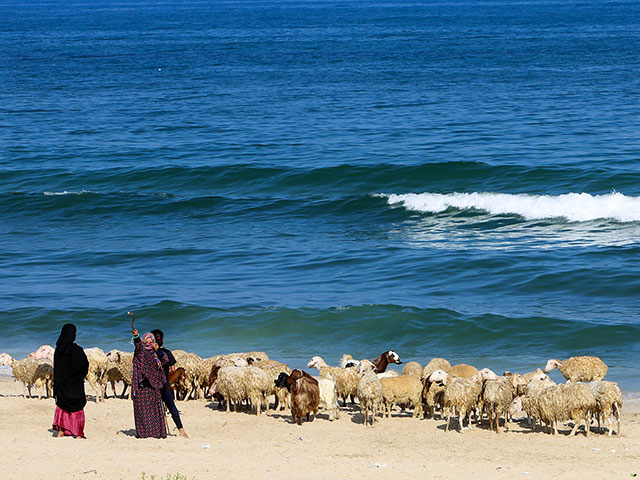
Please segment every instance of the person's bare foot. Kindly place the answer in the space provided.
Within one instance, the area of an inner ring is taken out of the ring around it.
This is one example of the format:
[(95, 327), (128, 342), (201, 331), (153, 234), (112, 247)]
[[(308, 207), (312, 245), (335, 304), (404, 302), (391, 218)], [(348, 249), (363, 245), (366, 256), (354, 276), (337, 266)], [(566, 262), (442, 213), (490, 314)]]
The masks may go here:
[(60, 429), (58, 431), (57, 437), (60, 438), (65, 436), (64, 431)]
[(189, 438), (184, 429), (185, 428), (180, 428), (179, 431), (180, 435), (185, 438)]

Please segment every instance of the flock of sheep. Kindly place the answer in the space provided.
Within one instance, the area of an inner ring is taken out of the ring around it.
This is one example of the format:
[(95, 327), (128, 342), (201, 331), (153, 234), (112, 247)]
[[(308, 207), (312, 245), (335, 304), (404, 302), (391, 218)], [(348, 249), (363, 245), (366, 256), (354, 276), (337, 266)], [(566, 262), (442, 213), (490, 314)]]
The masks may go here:
[[(450, 429), (452, 419), (457, 419), (458, 431), (473, 427), (472, 416), (477, 425), (487, 419), (491, 430), (500, 432), (500, 418), (504, 416), (504, 426), (508, 431), (511, 415), (521, 411), (527, 412), (529, 427), (535, 430), (538, 422), (554, 434), (567, 421), (573, 422), (572, 434), (576, 433), (582, 423), (587, 436), (593, 421), (608, 422), (608, 434), (612, 435), (614, 423), (619, 436), (622, 401), (622, 394), (617, 383), (603, 380), (609, 368), (600, 358), (589, 356), (572, 357), (562, 362), (554, 359), (548, 361), (545, 368), (523, 374), (506, 372), (500, 377), (488, 368), (479, 369), (467, 364), (452, 365), (443, 358), (434, 358), (425, 367), (414, 361), (405, 364), (401, 374), (386, 368), (390, 364), (402, 364), (398, 354), (391, 350), (384, 352), (374, 360), (355, 360), (349, 355), (343, 355), (340, 366), (329, 366), (320, 356), (313, 357), (306, 367), (318, 369), (318, 377), (269, 358), (265, 352), (251, 352), (220, 355), (204, 359), (193, 353), (177, 350), (173, 354), (178, 362), (171, 372), (169, 382), (176, 398), (183, 401), (194, 399), (217, 401), (220, 408), (225, 403), (227, 411), (244, 407), (255, 408), (256, 414), (270, 409), (270, 397), (274, 398), (273, 410), (291, 408), (294, 424), (317, 415), (320, 408), (327, 412), (330, 420), (339, 418), (341, 409), (357, 400), (366, 425), (374, 425), (379, 414), (389, 417), (395, 407), (413, 410), (413, 418), (446, 418), (446, 430)], [(98, 402), (107, 398), (107, 385), (111, 385), (112, 395), (116, 395), (116, 381), (124, 385), (120, 396), (124, 397), (131, 382), (133, 353), (114, 350), (107, 353), (98, 348), (86, 348), (90, 366), (87, 378)], [(14, 378), (23, 383), (23, 395), (31, 397), (33, 387), (40, 389), (40, 398), (50, 396), (53, 377), (53, 347), (44, 345), (23, 360), (17, 361), (5, 353), (0, 354), (0, 365), (11, 365)], [(556, 367), (566, 379), (566, 383), (556, 384), (546, 374)]]

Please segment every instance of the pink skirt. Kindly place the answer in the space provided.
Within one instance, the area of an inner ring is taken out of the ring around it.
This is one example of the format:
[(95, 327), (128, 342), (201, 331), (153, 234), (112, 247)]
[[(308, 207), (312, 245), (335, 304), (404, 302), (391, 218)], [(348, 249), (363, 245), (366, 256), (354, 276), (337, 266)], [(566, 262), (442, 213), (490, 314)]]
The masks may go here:
[(85, 414), (83, 410), (71, 413), (64, 410), (57, 406), (56, 407), (53, 423), (53, 428), (57, 429), (61, 428), (66, 436), (84, 437)]

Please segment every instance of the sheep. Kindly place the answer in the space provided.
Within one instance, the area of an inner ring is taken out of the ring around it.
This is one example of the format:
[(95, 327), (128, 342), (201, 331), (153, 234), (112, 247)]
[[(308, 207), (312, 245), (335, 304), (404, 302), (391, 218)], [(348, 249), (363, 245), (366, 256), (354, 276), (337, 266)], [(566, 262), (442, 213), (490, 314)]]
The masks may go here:
[[(110, 382), (111, 384), (114, 395), (115, 395), (115, 381), (123, 381), (124, 387), (121, 396), (123, 399), (129, 385), (131, 385), (131, 380), (133, 368), (133, 353), (116, 350), (112, 350), (106, 355), (109, 362), (107, 368), (105, 380)], [(131, 392), (129, 392), (127, 398), (130, 398)]]
[(565, 378), (567, 383), (574, 382), (583, 382), (598, 381), (603, 379), (608, 371), (608, 367), (600, 358), (593, 356), (580, 356), (576, 357), (572, 357), (564, 361), (560, 361), (555, 359), (549, 359), (544, 369), (544, 373), (547, 373), (557, 367), (560, 372)]
[(212, 379), (214, 386), (214, 391), (219, 393), (226, 399), (226, 411), (230, 413), (230, 404), (235, 403), (237, 412), (242, 401), (246, 399), (250, 401), (256, 408), (256, 415), (260, 414), (262, 404), (268, 409), (267, 395), (272, 389), (270, 376), (264, 370), (258, 367), (248, 366), (227, 366), (221, 367), (217, 364), (212, 370)]
[[(210, 376), (211, 370), (216, 363), (220, 361), (220, 356), (217, 355), (212, 357), (204, 359), (194, 363), (195, 369), (195, 383), (198, 388), (196, 391), (196, 397), (205, 402), (208, 394), (209, 395), (212, 384), (210, 381)], [(182, 385), (186, 387), (186, 369), (184, 374), (180, 380)]]
[(106, 392), (105, 377), (105, 373), (109, 367), (108, 359), (105, 353), (100, 348), (94, 347), (83, 349), (86, 355), (89, 363), (88, 372), (86, 376), (86, 379), (94, 391), (96, 398), (96, 402), (103, 401)]
[(419, 363), (414, 361), (410, 361), (403, 366), (402, 375), (411, 375), (418, 378), (422, 377), (423, 368)]
[(553, 434), (557, 434), (557, 423), (569, 420), (574, 421), (574, 426), (570, 433), (570, 436), (576, 434), (582, 420), (585, 424), (585, 436), (589, 436), (589, 412), (596, 411), (596, 397), (589, 387), (583, 383), (569, 383), (552, 386), (547, 388), (541, 392), (538, 400), (538, 404), (541, 417), (540, 418), (549, 428)]
[[(413, 418), (419, 418), (423, 416), (422, 403), (421, 399), (423, 387), (422, 383), (419, 378), (412, 375), (403, 375), (396, 377), (380, 379), (382, 390), (382, 398), (388, 419), (391, 414), (391, 409), (394, 404), (399, 404), (403, 405), (412, 404), (414, 408)], [(422, 369), (420, 366), (420, 373)]]
[(346, 405), (346, 399), (350, 396), (353, 398), (357, 393), (357, 389), (359, 378), (357, 369), (350, 367), (346, 368), (340, 367), (331, 367), (327, 365), (322, 358), (318, 356), (314, 356), (307, 364), (307, 368), (317, 368), (320, 374), (320, 376), (326, 378), (326, 373), (329, 372), (333, 375), (336, 383), (337, 393), (343, 400), (343, 404)]
[(307, 373), (299, 369), (295, 369), (289, 374), (281, 372), (274, 383), (279, 388), (287, 388), (291, 394), (291, 409), (293, 422), (301, 426), (302, 417), (306, 416), (309, 422), (311, 412), (314, 414), (314, 420), (317, 415), (320, 401), (320, 394), (318, 381)]
[(212, 369), (213, 385), (214, 393), (219, 393), (224, 397), (226, 404), (226, 411), (230, 413), (230, 406), (235, 404), (235, 410), (237, 411), (241, 402), (245, 397), (245, 390), (243, 380), (243, 375), (241, 370), (246, 367), (226, 366), (221, 367), (217, 365)]
[(513, 401), (518, 395), (518, 388), (526, 385), (526, 380), (521, 374), (514, 374), (512, 375), (498, 377), (492, 380), (486, 380), (482, 394), (483, 405), (487, 412), (489, 420), (490, 429), (498, 433), (500, 432), (499, 425), (499, 417), (504, 413), (506, 413), (504, 425), (505, 425), (505, 430), (509, 430), (508, 415), (508, 411)]
[(586, 384), (595, 395), (596, 403), (596, 407), (593, 412), (597, 417), (599, 430), (601, 427), (601, 417), (609, 421), (609, 427), (608, 436), (612, 436), (613, 422), (614, 417), (617, 422), (617, 435), (620, 436), (620, 419), (623, 399), (621, 390), (615, 382), (605, 381), (593, 381)]
[(376, 366), (367, 359), (361, 361), (358, 371), (360, 378), (358, 383), (356, 392), (360, 403), (360, 407), (364, 415), (364, 425), (367, 426), (368, 424), (369, 413), (371, 412), (371, 427), (375, 424), (377, 413), (379, 408), (382, 403), (382, 386), (381, 381), (374, 372)]
[(200, 397), (200, 385), (199, 380), (205, 377), (208, 377), (211, 367), (207, 371), (203, 366), (203, 361), (201, 357), (193, 353), (177, 350), (173, 352), (173, 354), (176, 361), (175, 368), (181, 367), (185, 369), (185, 376), (184, 381), (187, 391), (186, 395), (181, 399), (186, 401), (192, 398), (197, 399)]
[(540, 370), (540, 373), (537, 373), (530, 378), (524, 390), (524, 394), (521, 398), (520, 404), (520, 408), (526, 412), (528, 416), (530, 426), (535, 430), (536, 421), (541, 418), (538, 402), (539, 397), (542, 391), (551, 386), (556, 385), (549, 377)]
[(273, 360), (263, 360), (263, 361), (252, 363), (252, 365), (262, 369), (269, 375), (271, 383), (271, 388), (269, 394), (275, 396), (274, 406), (274, 410), (278, 410), (279, 405), (281, 410), (287, 408), (289, 404), (289, 392), (286, 388), (276, 387), (275, 382), (281, 372), (291, 374), (292, 369), (286, 364)]
[(470, 378), (478, 373), (478, 369), (472, 365), (464, 364), (458, 364), (451, 367), (446, 373), (452, 376), (462, 378)]
[(448, 372), (451, 368), (451, 364), (446, 359), (440, 358), (432, 358), (429, 362), (424, 368), (422, 372), (421, 378), (424, 380), (428, 378), (432, 373), (439, 369), (444, 370), (442, 371)]
[(52, 389), (53, 377), (53, 364), (47, 359), (36, 360), (32, 357), (28, 357), (20, 361), (11, 358), (12, 375), (18, 380), (23, 383), (23, 397), (26, 398), (28, 390), (29, 397), (32, 397), (32, 392), (31, 390), (34, 385), (41, 390), (40, 398), (49, 397)]
[(463, 419), (466, 415), (469, 428), (471, 428), (470, 416), (473, 410), (477, 408), (482, 389), (483, 381), (483, 376), (479, 373), (469, 378), (462, 378), (453, 376), (442, 370), (437, 370), (428, 377), (430, 381), (445, 385), (444, 398), (444, 405), (447, 417), (447, 421), (445, 431), (449, 430), (452, 413), (454, 409), (458, 417), (459, 428), (462, 434), (463, 429)]
[(320, 398), (319, 405), (328, 412), (330, 420), (339, 419), (338, 397), (336, 384), (333, 376), (330, 372), (326, 372), (326, 377), (317, 378)]
[(430, 381), (428, 376), (422, 380), (423, 385), (422, 398), (427, 408), (431, 418), (435, 418), (435, 406), (439, 407), (441, 413), (444, 412), (444, 394), (445, 388), (444, 384)]

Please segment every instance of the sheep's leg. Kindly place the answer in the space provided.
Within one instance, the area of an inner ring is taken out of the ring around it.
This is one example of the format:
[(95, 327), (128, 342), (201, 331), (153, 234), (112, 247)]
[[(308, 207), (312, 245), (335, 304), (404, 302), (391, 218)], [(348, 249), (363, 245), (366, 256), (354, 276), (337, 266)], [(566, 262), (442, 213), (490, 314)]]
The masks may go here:
[(460, 433), (463, 433), (463, 416), (459, 411), (458, 413), (458, 417), (459, 429)]
[(447, 422), (445, 427), (445, 431), (448, 431), (450, 427), (451, 413), (449, 409), (448, 408), (446, 413), (447, 417)]

